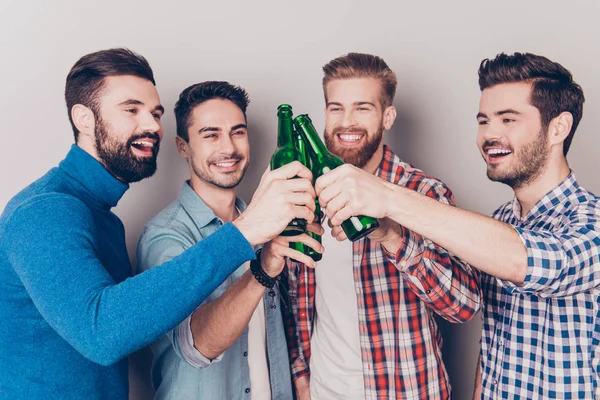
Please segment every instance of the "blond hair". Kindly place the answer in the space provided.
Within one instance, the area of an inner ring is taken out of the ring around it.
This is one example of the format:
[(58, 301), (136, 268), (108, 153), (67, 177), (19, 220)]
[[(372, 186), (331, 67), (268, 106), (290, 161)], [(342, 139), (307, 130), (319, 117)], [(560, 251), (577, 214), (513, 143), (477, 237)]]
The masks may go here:
[(380, 80), (382, 87), (382, 92), (381, 103), (384, 108), (392, 105), (395, 94), (397, 82), (396, 74), (392, 71), (382, 58), (373, 55), (361, 53), (350, 53), (336, 58), (323, 66), (324, 77), (323, 78), (323, 88), (326, 101), (327, 97), (326, 87), (327, 83), (333, 80), (357, 78), (374, 78)]

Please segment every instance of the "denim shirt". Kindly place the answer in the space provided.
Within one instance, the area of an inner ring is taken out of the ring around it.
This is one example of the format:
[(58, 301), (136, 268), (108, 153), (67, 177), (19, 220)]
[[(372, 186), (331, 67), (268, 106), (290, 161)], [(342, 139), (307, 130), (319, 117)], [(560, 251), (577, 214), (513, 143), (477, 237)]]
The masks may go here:
[[(164, 399), (251, 400), (250, 377), (248, 363), (248, 327), (243, 333), (221, 356), (202, 365), (188, 362), (182, 348), (186, 346), (182, 328), (187, 330), (187, 320), (181, 323), (186, 325), (171, 330), (151, 345), (154, 355), (152, 367), (152, 380), (156, 393), (155, 399)], [(144, 271), (161, 264), (165, 261), (177, 256), (185, 250), (218, 230), (224, 224), (193, 190), (187, 182), (181, 190), (178, 198), (147, 224), (140, 239), (137, 250), (138, 270)], [(265, 308), (267, 351), (272, 399), (292, 399), (292, 391), (287, 348), (280, 307), (280, 295), (276, 285), (275, 290), (276, 296), (272, 299), (266, 290), (263, 297)], [(243, 264), (221, 284), (207, 299), (205, 303), (219, 298), (235, 280), (246, 272)], [(235, 205), (241, 210), (245, 210), (245, 204), (238, 198)], [(198, 358), (204, 358), (201, 354), (197, 353)]]

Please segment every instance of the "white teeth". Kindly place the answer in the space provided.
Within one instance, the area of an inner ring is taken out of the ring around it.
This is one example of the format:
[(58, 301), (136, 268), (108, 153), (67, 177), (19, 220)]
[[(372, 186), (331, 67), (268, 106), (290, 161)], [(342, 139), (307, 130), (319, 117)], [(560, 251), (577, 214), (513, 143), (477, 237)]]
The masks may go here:
[(146, 147), (153, 147), (154, 145), (154, 143), (146, 141), (134, 141), (133, 144), (134, 144)]
[(230, 167), (234, 165), (235, 165), (236, 162), (229, 162), (225, 163), (217, 163), (215, 164), (219, 167)]
[(356, 135), (344, 134), (340, 134), (339, 136), (341, 140), (346, 141), (357, 141), (361, 139), (362, 137), (362, 135)]
[(490, 149), (487, 151), (488, 155), (504, 155), (513, 153), (509, 150), (505, 149)]

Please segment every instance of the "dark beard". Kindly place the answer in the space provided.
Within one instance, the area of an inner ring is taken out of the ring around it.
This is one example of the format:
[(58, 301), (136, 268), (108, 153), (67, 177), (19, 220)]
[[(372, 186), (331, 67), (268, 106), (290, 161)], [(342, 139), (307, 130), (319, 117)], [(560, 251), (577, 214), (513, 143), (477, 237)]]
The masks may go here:
[[(345, 162), (353, 165), (359, 168), (363, 168), (373, 156), (379, 147), (383, 136), (383, 126), (381, 126), (373, 137), (368, 136), (366, 129), (360, 128), (353, 128), (349, 129), (341, 127), (334, 128), (330, 135), (325, 130), (324, 136), (326, 147), (334, 154), (341, 158)], [(351, 133), (360, 133), (364, 135), (366, 142), (362, 148), (358, 150), (348, 149), (340, 147), (336, 147), (334, 136), (341, 131)]]
[[(99, 115), (96, 116), (97, 123), (95, 129), (95, 143), (97, 154), (107, 170), (118, 179), (126, 183), (130, 183), (137, 182), (154, 174), (157, 168), (157, 157), (159, 149), (160, 136), (156, 133), (146, 133), (132, 136), (124, 143), (120, 142), (116, 139), (110, 136), (106, 125)], [(153, 155), (150, 157), (138, 157), (131, 151), (131, 144), (135, 141), (142, 138), (151, 138), (157, 140), (152, 150)]]
[[(549, 154), (547, 146), (547, 133), (543, 128), (535, 141), (526, 145), (516, 154), (512, 148), (513, 153), (517, 158), (517, 165), (514, 170), (503, 174), (492, 169), (488, 165), (487, 175), (490, 180), (500, 182), (509, 186), (514, 190), (527, 186), (541, 175), (546, 166)], [(483, 145), (484, 147), (497, 145), (498, 141), (486, 141)]]

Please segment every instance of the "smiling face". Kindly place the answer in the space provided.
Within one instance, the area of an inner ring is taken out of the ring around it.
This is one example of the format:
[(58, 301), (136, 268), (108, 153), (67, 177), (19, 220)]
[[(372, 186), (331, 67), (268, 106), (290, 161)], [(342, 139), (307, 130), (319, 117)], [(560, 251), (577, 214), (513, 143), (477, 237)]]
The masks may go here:
[(128, 183), (135, 182), (150, 176), (156, 171), (156, 160), (163, 133), (161, 122), (163, 111), (158, 94), (153, 84), (145, 79), (129, 75), (119, 75), (104, 78), (104, 83), (95, 117), (95, 149), (99, 159), (110, 173), (117, 178)]
[(379, 79), (373, 78), (353, 78), (351, 79), (339, 79), (328, 82), (325, 89), (327, 102), (325, 114), (325, 142), (329, 150), (346, 162), (362, 169), (369, 162), (382, 145), (383, 130), (390, 128), (385, 126), (384, 117), (385, 111), (382, 106), (382, 85)]
[(483, 157), (487, 164), (487, 174), (489, 179), (507, 184), (514, 189), (519, 189), (534, 181), (545, 171), (550, 153), (546, 128), (542, 127), (540, 114), (537, 108), (530, 104), (531, 84), (523, 82), (500, 84), (487, 88), (482, 92), (479, 111), (477, 118), (479, 124), (477, 143)]
[(176, 137), (179, 152), (187, 159), (190, 166), (192, 186), (199, 181), (224, 189), (231, 189), (238, 185), (248, 168), (250, 160), (248, 135), (245, 117), (241, 109), (231, 101), (220, 99), (213, 99), (203, 102), (194, 108), (190, 117), (188, 132), (189, 141), (187, 143), (180, 137)]

